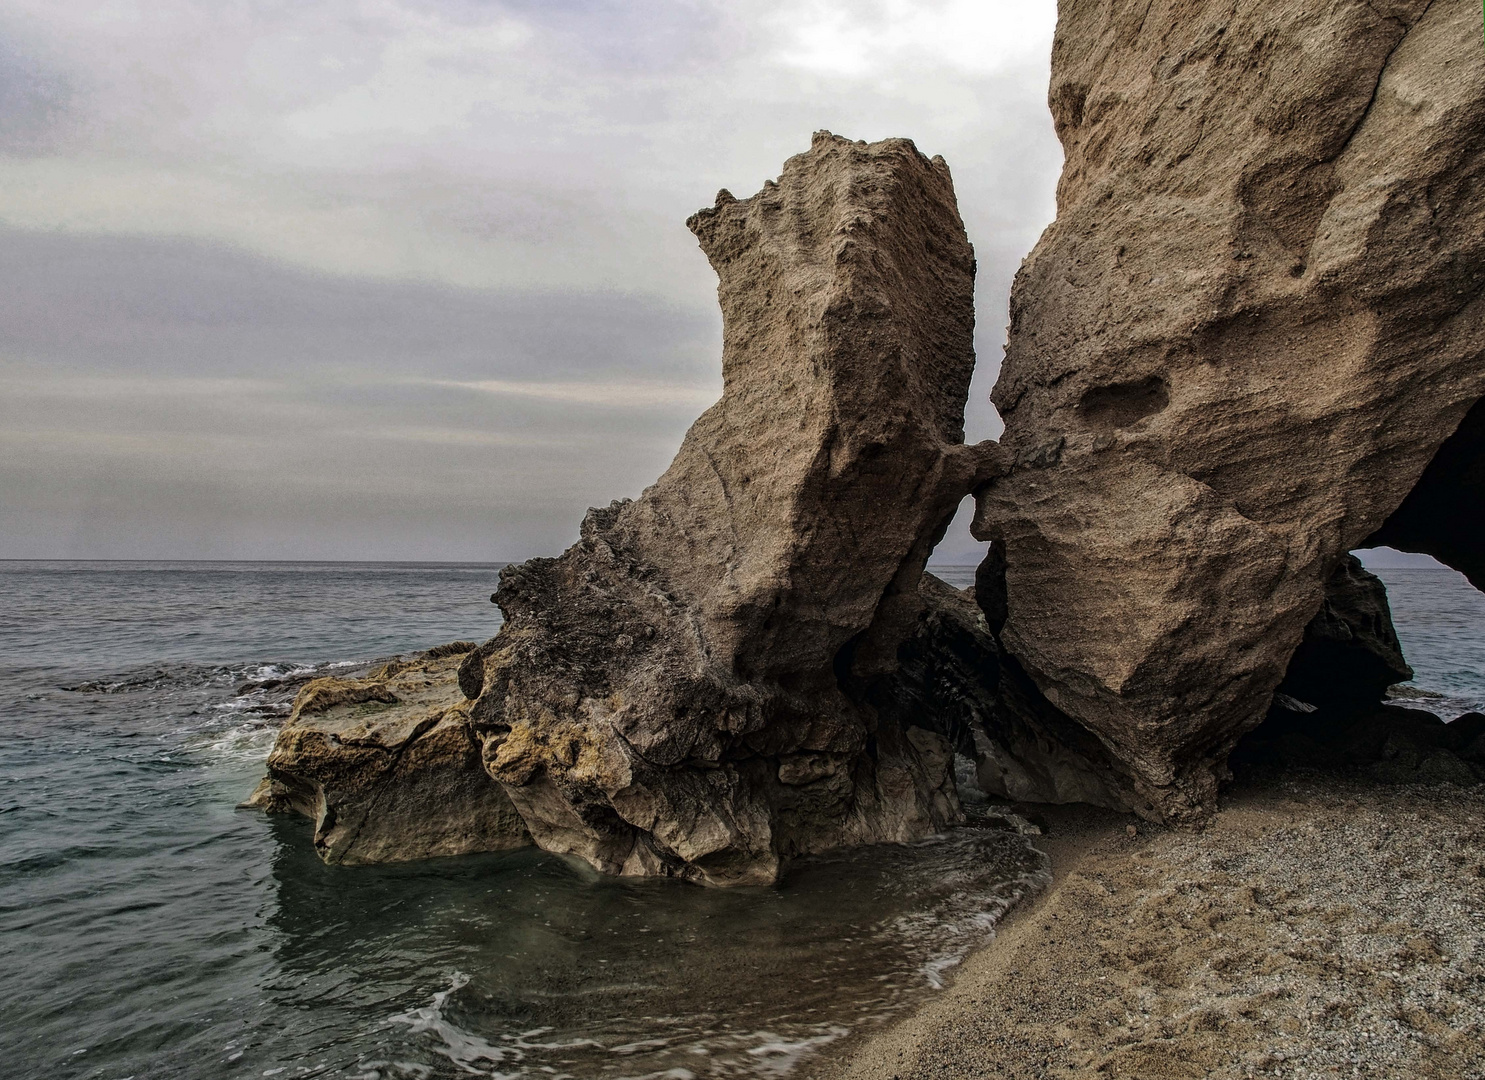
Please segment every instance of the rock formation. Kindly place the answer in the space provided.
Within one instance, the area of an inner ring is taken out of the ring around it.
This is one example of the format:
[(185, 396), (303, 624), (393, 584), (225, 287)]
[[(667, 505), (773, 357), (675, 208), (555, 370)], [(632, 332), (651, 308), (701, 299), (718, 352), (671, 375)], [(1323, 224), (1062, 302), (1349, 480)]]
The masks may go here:
[(291, 716), (280, 733), (268, 761), (268, 774), (244, 806), (280, 813), (297, 812), (315, 821), (314, 846), (325, 862), (350, 864), (400, 861), (507, 849), (531, 844), (531, 838), (504, 791), (485, 774), (468, 722), (469, 706), (457, 685), (457, 669), (474, 644), (466, 642), (440, 647), (411, 662), (391, 661), (365, 679), (320, 678), (307, 683), (298, 693)]
[[(310, 814), (326, 858), (361, 862), (533, 842), (608, 870), (732, 885), (773, 881), (789, 857), (847, 844), (915, 839), (957, 819), (951, 748), (974, 754), (984, 788), (1012, 799), (1092, 802), (1182, 824), (1208, 814), (1236, 743), (1268, 716), (1270, 742), (1331, 747), (1352, 763), (1474, 776), (1480, 721), (1448, 733), (1379, 701), (1388, 684), (1408, 678), (1381, 587), (1347, 552), (1376, 543), (1431, 553), (1485, 586), (1485, 61), (1476, 9), (1462, 0), (1155, 5), (1064, 0), (1054, 48), (1050, 104), (1066, 154), (1056, 217), (1016, 278), (1006, 359), (993, 398), (1007, 426), (1002, 444), (963, 445), (963, 409), (973, 367), (973, 262), (946, 166), (901, 140), (857, 144), (825, 133), (750, 200), (723, 193), (688, 222), (717, 274), (724, 321), (723, 398), (693, 425), (669, 470), (639, 498), (591, 511), (567, 553), (506, 568), (496, 598), (507, 619), (496, 638), (459, 654), (456, 683), (452, 654), (366, 680), (309, 683), (274, 753), (258, 804)], [(976, 493), (975, 535), (993, 542), (971, 599), (923, 572), (961, 497)]]
[(962, 497), (994, 474), (994, 447), (963, 445), (963, 411), (973, 367), (973, 260), (944, 161), (924, 157), (905, 139), (866, 145), (819, 132), (810, 150), (787, 161), (780, 179), (745, 201), (724, 192), (688, 223), (718, 275), (724, 326), (723, 397), (694, 424), (669, 470), (639, 498), (589, 512), (579, 542), (558, 559), (537, 559), (503, 570), (496, 598), (507, 619), (500, 633), (468, 658), (460, 673), (488, 773), (502, 784), (541, 847), (578, 855), (609, 873), (673, 875), (713, 884), (772, 882), (788, 857), (851, 843), (909, 840), (940, 829), (958, 815), (946, 740), (910, 723), (884, 720), (857, 692), (862, 681), (894, 667), (899, 644), (918, 622), (922, 568)]
[(974, 531), (1004, 548), (1005, 609), (1001, 640), (1048, 702), (1103, 745), (1131, 804), (1149, 817), (1184, 823), (1208, 813), (1235, 740), (1259, 722), (1346, 552), (1370, 541), (1429, 551), (1480, 579), (1479, 505), (1461, 517), (1453, 508), (1479, 491), (1480, 417), (1470, 411), (1485, 390), (1485, 65), (1478, 7), (1466, 0), (1424, 0), (1154, 5), (1065, 0), (1055, 40), (1050, 104), (1066, 156), (1056, 217), (1015, 280), (1005, 363), (992, 397), (1007, 425), (1002, 443), (1010, 473), (981, 491)]
[(1058, 803), (1085, 802), (1123, 811), (1132, 810), (1126, 785), (1115, 780), (1119, 767), (1097, 739), (1050, 704), (996, 639), (999, 623), (980, 609), (996, 610), (986, 591), (996, 587), (983, 572), (977, 589), (958, 591), (927, 572), (919, 583), (923, 609), (913, 630), (898, 648), (898, 666), (865, 680), (854, 693), (871, 703), (882, 717), (903, 725), (914, 722), (944, 736), (958, 752), (975, 761), (978, 785), (986, 794), (1015, 801)]
[(1472, 712), (1447, 723), (1432, 713), (1387, 703), (1354, 710), (1295, 708), (1300, 703), (1279, 693), (1264, 723), (1240, 741), (1231, 758), (1234, 770), (1292, 766), (1362, 775), (1384, 783), (1450, 783), (1468, 787), (1485, 781), (1485, 715)]
[[(1005, 620), (1004, 570), (997, 547), (979, 570), (976, 589), (958, 591), (926, 572), (921, 583), (922, 612), (913, 631), (899, 646), (897, 668), (869, 678), (858, 692), (886, 720), (920, 724), (944, 736), (959, 752), (975, 761), (979, 786), (986, 794), (1014, 801), (1066, 804), (1081, 801), (1121, 811), (1155, 811), (1136, 802), (1129, 776), (1098, 739), (1051, 704), (997, 639)], [(1309, 766), (1375, 767), (1390, 776), (1403, 762), (1415, 765), (1428, 756), (1395, 749), (1415, 745), (1433, 749), (1433, 771), (1459, 740), (1461, 753), (1471, 740), (1469, 724), (1441, 735), (1442, 723), (1430, 714), (1383, 704), (1388, 687), (1413, 677), (1399, 646), (1382, 582), (1348, 554), (1327, 583), (1321, 608), (1305, 629), (1265, 723), (1246, 744), (1248, 761), (1288, 760)], [(1455, 767), (1456, 777), (1470, 775), (1467, 768)]]

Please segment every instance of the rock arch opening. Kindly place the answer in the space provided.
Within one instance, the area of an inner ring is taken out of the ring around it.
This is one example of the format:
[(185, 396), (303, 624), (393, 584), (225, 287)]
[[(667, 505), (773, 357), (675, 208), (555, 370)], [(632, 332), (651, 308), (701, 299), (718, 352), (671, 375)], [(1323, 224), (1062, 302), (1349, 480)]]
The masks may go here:
[[(1366, 569), (1355, 552), (1346, 556), (1327, 583), (1322, 607), (1304, 631), (1264, 722), (1239, 744), (1232, 757), (1236, 770), (1272, 764), (1349, 769), (1382, 781), (1476, 783), (1485, 779), (1485, 715), (1424, 689), (1418, 695), (1398, 691), (1415, 676), (1396, 628), (1386, 582)], [(1430, 557), (1434, 567), (1456, 569), (1478, 591), (1485, 591), (1485, 506), (1485, 402), (1483, 398), (1470, 409), (1453, 434), (1444, 442), (1400, 506), (1357, 549), (1362, 552), (1386, 549)], [(1446, 579), (1429, 582), (1434, 589), (1461, 588)]]
[(1385, 547), (1428, 555), (1464, 574), (1475, 588), (1485, 591), (1485, 397), (1469, 410), (1456, 430), (1442, 445), (1410, 493), (1382, 526), (1359, 546), (1363, 548)]

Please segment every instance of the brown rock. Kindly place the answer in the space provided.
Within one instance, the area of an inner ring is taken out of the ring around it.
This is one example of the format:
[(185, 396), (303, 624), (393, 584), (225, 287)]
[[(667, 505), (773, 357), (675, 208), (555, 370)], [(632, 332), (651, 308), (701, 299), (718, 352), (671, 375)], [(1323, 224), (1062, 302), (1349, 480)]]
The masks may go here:
[[(859, 693), (886, 719), (920, 724), (938, 733), (975, 762), (979, 787), (989, 795), (1016, 801), (1061, 804), (1083, 802), (1121, 811), (1153, 810), (1134, 801), (1130, 779), (1098, 739), (1050, 703), (996, 638), (1005, 616), (1004, 570), (997, 545), (979, 569), (975, 590), (957, 590), (927, 573), (919, 586), (924, 608), (914, 632), (899, 646), (897, 669), (868, 679)], [(1348, 556), (1329, 581), (1321, 609), (1307, 627), (1269, 718), (1240, 748), (1248, 764), (1283, 762), (1313, 766), (1350, 767), (1381, 761), (1381, 741), (1392, 731), (1435, 747), (1444, 726), (1433, 715), (1383, 707), (1380, 703), (1388, 685), (1412, 676), (1399, 650), (1382, 583)], [(1450, 725), (1450, 750), (1468, 746), (1478, 732), (1468, 717)], [(1381, 737), (1373, 734), (1379, 721), (1397, 721)]]
[[(1187, 3), (1150, 7), (1067, 0), (1060, 11), (1049, 100), (1066, 155), (1056, 218), (1017, 275), (1006, 358), (993, 398), (1007, 424), (1002, 446), (1014, 468), (980, 498), (975, 533), (1005, 543), (1007, 612), (1001, 639), (1053, 705), (1096, 736), (1125, 770), (1146, 816), (1188, 822), (1210, 813), (1229, 749), (1262, 716), (1344, 553), (1376, 536), (1434, 553), (1472, 573), (1480, 536), (1443, 529), (1436, 507), (1472, 487), (1475, 439), (1436, 458), (1485, 389), (1485, 60), (1477, 8), (1465, 0)], [(1404, 504), (1432, 460), (1440, 461), (1437, 489), (1421, 508)]]
[(367, 680), (324, 678), (309, 682), (302, 689), (268, 759), (268, 774), (245, 805), (271, 812), (299, 812), (315, 821), (315, 848), (326, 862), (347, 864), (404, 861), (526, 846), (531, 839), (503, 790), (486, 775), (468, 723), (469, 704), (459, 692), (455, 673), (465, 654), (442, 646), (414, 660), (388, 663)]
[(675, 875), (716, 885), (773, 881), (786, 858), (843, 844), (913, 839), (957, 818), (948, 747), (939, 736), (879, 719), (841, 687), (894, 665), (898, 644), (917, 621), (922, 567), (962, 497), (992, 473), (991, 449), (964, 447), (962, 415), (973, 365), (973, 261), (944, 162), (925, 158), (905, 139), (866, 145), (819, 132), (809, 152), (788, 160), (780, 178), (746, 201), (725, 192), (688, 222), (719, 276), (724, 325), (723, 398), (694, 424), (669, 470), (640, 499), (589, 512), (580, 542), (558, 559), (538, 559), (504, 570), (496, 597), (508, 621), (461, 673), (489, 773), (502, 783), (542, 847), (577, 854), (606, 872)]

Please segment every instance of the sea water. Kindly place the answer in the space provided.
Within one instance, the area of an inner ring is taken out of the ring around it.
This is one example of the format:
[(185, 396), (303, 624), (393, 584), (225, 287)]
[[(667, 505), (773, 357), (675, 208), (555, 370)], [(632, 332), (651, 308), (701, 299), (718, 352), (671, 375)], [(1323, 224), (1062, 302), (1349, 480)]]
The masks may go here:
[[(914, 845), (870, 848), (800, 863), (777, 889), (710, 890), (674, 882), (605, 879), (578, 863), (532, 850), (386, 867), (326, 867), (313, 855), (308, 821), (234, 809), (258, 778), (298, 676), (358, 670), (379, 657), (493, 634), (500, 617), (489, 601), (499, 567), (437, 564), (0, 563), (0, 1022), (0, 1067), (6, 1077), (355, 1077), (364, 1080), (449, 1077), (779, 1077), (852, 1030), (879, 1022), (934, 991), (966, 950), (984, 942), (1004, 910), (1043, 881), (1045, 862), (1024, 837), (989, 821)], [(1408, 702), (1451, 716), (1485, 706), (1485, 599), (1452, 571), (1383, 570), (1403, 647), (1417, 672)], [(959, 587), (972, 581), (972, 567), (935, 568)]]
[(1415, 679), (1392, 690), (1398, 704), (1430, 710), (1449, 721), (1466, 712), (1485, 712), (1485, 594), (1474, 589), (1463, 575), (1448, 569), (1397, 569), (1379, 568), (1372, 570), (1386, 585), (1393, 619), (1405, 657), (1415, 672)]
[[(256, 782), (299, 677), (360, 670), (372, 660), (457, 639), (485, 640), (497, 629), (496, 566), (297, 564), (0, 562), (0, 1070), (6, 1078), (433, 1077), (780, 1077), (851, 1030), (878, 1022), (933, 991), (965, 951), (983, 942), (1004, 910), (1043, 881), (1045, 861), (1022, 835), (990, 820), (918, 844), (865, 849), (797, 864), (779, 888), (711, 890), (672, 881), (617, 880), (536, 850), (380, 867), (327, 867), (312, 852), (309, 821), (235, 809)], [(965, 585), (972, 572), (951, 568), (945, 575)]]

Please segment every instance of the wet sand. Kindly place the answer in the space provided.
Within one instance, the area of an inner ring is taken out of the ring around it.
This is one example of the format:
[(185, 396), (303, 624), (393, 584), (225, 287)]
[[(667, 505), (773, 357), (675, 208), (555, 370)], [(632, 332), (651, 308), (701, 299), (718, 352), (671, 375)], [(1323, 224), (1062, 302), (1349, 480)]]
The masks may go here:
[(1485, 1077), (1485, 788), (1382, 786), (1323, 775), (1290, 773), (1247, 779), (1230, 790), (1216, 819), (1201, 833), (1170, 831), (1141, 823), (1130, 835), (1131, 818), (1083, 808), (1027, 808), (1046, 825), (1041, 845), (1051, 858), (1054, 880), (1044, 894), (1008, 919), (995, 941), (965, 961), (949, 988), (889, 1027), (854, 1037), (808, 1067), (809, 1080), (919, 1080), (949, 1078), (1417, 1077), (1462, 1080)]

